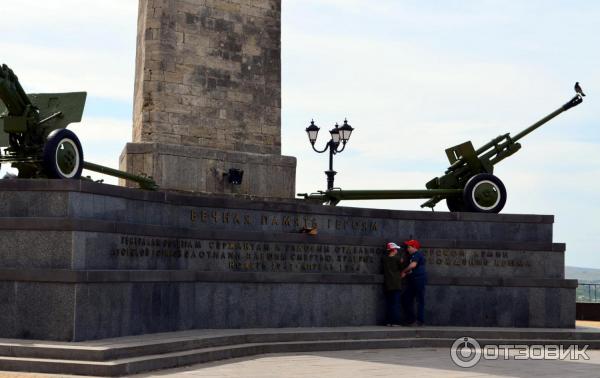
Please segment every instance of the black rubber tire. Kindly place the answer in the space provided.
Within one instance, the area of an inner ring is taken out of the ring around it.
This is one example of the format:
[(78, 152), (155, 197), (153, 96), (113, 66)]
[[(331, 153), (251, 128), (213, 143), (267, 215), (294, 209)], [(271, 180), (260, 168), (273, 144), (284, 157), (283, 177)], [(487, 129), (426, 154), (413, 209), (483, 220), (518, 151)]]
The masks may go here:
[(450, 212), (462, 212), (467, 211), (467, 208), (462, 197), (458, 196), (452, 196), (446, 198), (446, 204)]
[(81, 175), (83, 167), (83, 153), (80, 141), (72, 131), (65, 129), (58, 129), (51, 132), (48, 137), (43, 149), (43, 164), (45, 173), (51, 178), (66, 179), (78, 179)]
[[(487, 213), (499, 213), (505, 205), (507, 198), (507, 194), (505, 186), (499, 178), (491, 174), (486, 173), (482, 173), (474, 176), (468, 180), (465, 186), (463, 194), (463, 200), (468, 211), (472, 212)], [(488, 200), (492, 203), (486, 204), (479, 202), (478, 203), (476, 198), (477, 194), (481, 195), (485, 195), (485, 191), (481, 192), (477, 192), (483, 185), (487, 185), (496, 193), (495, 196), (489, 196), (489, 198), (483, 198), (484, 200)]]

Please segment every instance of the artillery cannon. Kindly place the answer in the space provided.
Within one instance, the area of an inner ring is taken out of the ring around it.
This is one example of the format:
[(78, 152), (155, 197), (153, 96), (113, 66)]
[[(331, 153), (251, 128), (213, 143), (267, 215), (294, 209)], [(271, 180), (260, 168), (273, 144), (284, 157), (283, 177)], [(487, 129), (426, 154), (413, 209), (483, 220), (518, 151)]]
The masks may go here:
[(60, 93), (26, 94), (17, 77), (6, 65), (1, 65), (0, 71), (0, 147), (6, 147), (3, 154), (0, 150), (0, 163), (10, 163), (19, 170), (18, 178), (45, 178), (76, 179), (81, 177), (82, 168), (133, 181), (139, 184), (141, 188), (153, 190), (159, 188), (152, 178), (144, 175), (136, 175), (84, 161), (82, 146), (75, 133), (65, 128), (70, 124), (81, 121), (86, 99), (86, 92)]
[(470, 141), (445, 149), (450, 165), (442, 176), (436, 177), (425, 184), (426, 189), (406, 190), (342, 190), (338, 188), (309, 194), (300, 192), (298, 195), (310, 201), (335, 205), (343, 200), (404, 199), (429, 199), (421, 207), (435, 208), (436, 204), (445, 199), (449, 210), (453, 212), (465, 211), (470, 212), (499, 213), (505, 205), (507, 196), (505, 187), (501, 180), (493, 174), (494, 166), (503, 160), (517, 152), (522, 146), (518, 141), (560, 114), (583, 102), (582, 95), (578, 94), (562, 106), (511, 138), (509, 133), (496, 137), (476, 151)]

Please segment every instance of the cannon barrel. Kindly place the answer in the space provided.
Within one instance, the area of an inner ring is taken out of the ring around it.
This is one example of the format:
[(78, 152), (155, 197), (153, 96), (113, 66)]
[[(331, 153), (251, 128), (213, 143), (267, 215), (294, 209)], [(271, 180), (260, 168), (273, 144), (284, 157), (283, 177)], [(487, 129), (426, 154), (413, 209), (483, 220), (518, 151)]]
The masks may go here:
[[(499, 154), (503, 151), (506, 151), (509, 145), (518, 145), (516, 142), (551, 120), (560, 114), (582, 103), (582, 97), (578, 94), (559, 108), (520, 132), (513, 137), (508, 133), (497, 137), (476, 150), (475, 153), (483, 160), (488, 160), (494, 164), (496, 164), (516, 151), (521, 146), (518, 147), (510, 153), (506, 153), (498, 158), (494, 159), (493, 156)], [(466, 161), (464, 157), (462, 157), (456, 161), (446, 170), (446, 174), (454, 171), (463, 165)], [(493, 150), (488, 151), (491, 147)]]
[(85, 161), (83, 164), (83, 168), (92, 171), (105, 174), (116, 177), (124, 179), (133, 181), (139, 184), (141, 188), (149, 190), (157, 190), (158, 186), (152, 178), (147, 176), (140, 175), (136, 175), (126, 172), (114, 169), (104, 166)]
[(578, 94), (575, 96), (561, 107), (540, 120), (519, 133), (511, 139), (515, 142), (519, 140), (549, 121), (557, 116), (563, 112), (568, 110), (582, 103), (582, 97)]
[(26, 115), (27, 107), (32, 105), (31, 101), (20, 84), (17, 77), (9, 67), (4, 64), (0, 67), (0, 99), (5, 105), (10, 115), (21, 116)]
[(391, 190), (349, 190), (333, 189), (324, 193), (324, 195), (338, 200), (368, 200), (391, 199), (421, 199), (430, 198), (437, 195), (444, 196), (461, 195), (463, 191), (462, 189), (435, 189)]
[[(578, 94), (562, 106), (517, 134), (511, 139), (507, 133), (506, 136), (505, 141), (496, 146), (498, 147), (482, 155), (482, 159), (488, 159), (493, 165), (501, 161), (515, 152), (520, 148), (520, 144), (515, 143), (560, 114), (576, 106), (582, 102), (582, 97)], [(515, 150), (510, 153), (502, 154), (503, 151), (508, 151), (509, 145), (513, 145), (518, 146)], [(481, 154), (488, 150), (483, 148), (477, 149), (477, 154)], [(494, 154), (499, 156), (494, 158)]]

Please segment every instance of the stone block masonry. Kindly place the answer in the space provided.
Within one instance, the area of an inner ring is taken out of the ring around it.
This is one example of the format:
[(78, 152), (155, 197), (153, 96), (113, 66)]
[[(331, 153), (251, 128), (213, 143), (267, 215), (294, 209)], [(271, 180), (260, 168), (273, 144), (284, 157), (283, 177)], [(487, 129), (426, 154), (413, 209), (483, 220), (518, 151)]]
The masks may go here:
[(232, 0), (228, 1), (184, 0), (141, 0), (140, 5), (138, 47), (135, 90), (134, 125), (133, 141), (209, 147), (224, 150), (269, 154), (281, 154), (281, 120), (280, 1)]
[[(139, 12), (134, 97), (133, 144), (153, 144), (202, 148), (191, 156), (187, 153), (163, 154), (159, 152), (141, 155), (135, 147), (127, 145), (121, 157), (120, 168), (134, 173), (143, 172), (153, 176), (162, 188), (215, 193), (240, 193), (265, 197), (294, 197), (295, 157), (281, 157), (281, 0), (140, 0)], [(267, 177), (259, 177), (264, 166), (284, 158), (286, 171), (282, 176), (291, 180), (283, 192)], [(222, 175), (231, 168), (245, 168), (245, 178), (253, 182), (241, 188), (230, 188)], [(239, 154), (252, 154), (251, 160), (262, 160), (259, 168), (250, 165), (240, 167)], [(170, 173), (183, 171), (199, 185), (194, 185), (179, 176), (173, 179)], [(222, 154), (220, 159), (206, 158), (216, 152), (238, 153), (230, 162), (228, 154)], [(259, 188), (259, 183), (267, 183), (266, 188)], [(204, 183), (216, 181), (215, 185)], [(165, 150), (159, 146), (156, 151)]]
[[(296, 159), (287, 156), (225, 151), (201, 147), (186, 146), (158, 143), (128, 143), (121, 157), (120, 165), (125, 170), (136, 173), (145, 172), (152, 172), (153, 177), (161, 188), (183, 191), (226, 194), (244, 194), (266, 198), (292, 198), (295, 193), (295, 175)], [(244, 177), (241, 185), (234, 186), (228, 183), (224, 175), (230, 167), (244, 170)]]

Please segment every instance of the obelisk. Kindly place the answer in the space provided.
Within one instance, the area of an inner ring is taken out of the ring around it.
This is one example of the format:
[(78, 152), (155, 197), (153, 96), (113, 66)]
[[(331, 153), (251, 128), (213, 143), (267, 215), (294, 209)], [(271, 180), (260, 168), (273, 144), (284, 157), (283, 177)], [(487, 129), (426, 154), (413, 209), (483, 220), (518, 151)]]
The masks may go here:
[(224, 194), (236, 193), (262, 197), (290, 198), (294, 197), (296, 158), (281, 155), (281, 0), (140, 0), (139, 5), (133, 123), (133, 143), (128, 143), (120, 156), (120, 168), (133, 173), (145, 173), (154, 177), (161, 189)]

